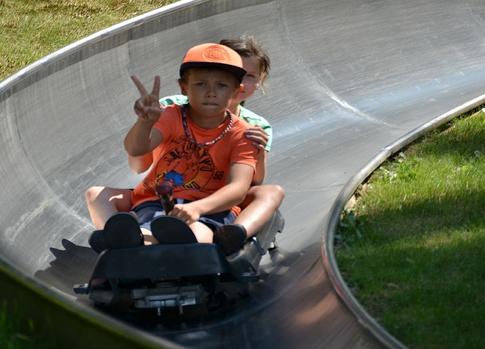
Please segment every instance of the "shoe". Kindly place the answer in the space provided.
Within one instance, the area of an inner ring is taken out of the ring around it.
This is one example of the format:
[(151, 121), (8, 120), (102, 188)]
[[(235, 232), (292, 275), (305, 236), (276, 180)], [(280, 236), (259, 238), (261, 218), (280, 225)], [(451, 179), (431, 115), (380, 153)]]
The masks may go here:
[(142, 233), (138, 221), (129, 213), (117, 213), (109, 218), (105, 225), (103, 233), (105, 244), (105, 249), (117, 249), (141, 246), (144, 244), (143, 234)]
[(230, 255), (240, 250), (244, 245), (247, 235), (246, 229), (243, 225), (237, 224), (227, 224), (219, 227), (214, 233), (213, 242), (221, 247), (222, 250), (225, 255)]
[(96, 230), (94, 231), (93, 231), (88, 241), (89, 244), (94, 251), (99, 254), (100, 253), (104, 250), (106, 250), (106, 242), (104, 238), (104, 231), (102, 230)]
[(197, 239), (190, 228), (186, 223), (179, 219), (174, 217), (168, 216), (160, 216), (151, 221), (151, 230), (153, 235), (157, 241), (161, 244), (178, 244), (197, 243)]

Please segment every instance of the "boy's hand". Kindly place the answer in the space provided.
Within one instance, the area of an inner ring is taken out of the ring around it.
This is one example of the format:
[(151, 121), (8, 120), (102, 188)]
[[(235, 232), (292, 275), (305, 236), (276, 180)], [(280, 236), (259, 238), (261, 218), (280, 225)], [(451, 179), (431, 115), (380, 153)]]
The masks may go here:
[(154, 81), (152, 92), (149, 94), (141, 82), (134, 74), (131, 78), (140, 93), (140, 98), (136, 100), (134, 107), (134, 111), (139, 118), (144, 121), (150, 121), (155, 122), (159, 119), (162, 109), (159, 102), (160, 80), (160, 76), (155, 76)]
[(189, 225), (199, 220), (200, 216), (200, 213), (198, 209), (189, 203), (190, 204), (176, 204), (173, 209), (172, 209), (168, 215), (171, 216), (178, 218), (185, 222), (188, 226)]
[(245, 132), (245, 136), (257, 147), (264, 150), (265, 147), (268, 142), (268, 136), (262, 128), (258, 126), (248, 128)]

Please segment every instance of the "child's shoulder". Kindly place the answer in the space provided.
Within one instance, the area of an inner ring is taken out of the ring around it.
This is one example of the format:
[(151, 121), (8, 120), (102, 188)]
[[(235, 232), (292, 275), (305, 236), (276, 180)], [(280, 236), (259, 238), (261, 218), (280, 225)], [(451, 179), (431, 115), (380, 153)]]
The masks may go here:
[(183, 105), (188, 104), (188, 100), (187, 96), (183, 95), (171, 95), (173, 96), (168, 96), (162, 97), (159, 101), (160, 104), (165, 107), (176, 105), (180, 106)]
[(239, 115), (241, 119), (248, 123), (249, 125), (254, 126), (259, 126), (263, 129), (270, 129), (271, 127), (270, 123), (263, 117), (246, 108), (242, 106), (241, 105)]
[(183, 107), (182, 106), (177, 104), (173, 104), (173, 105), (164, 106), (163, 109), (163, 115), (169, 115), (180, 116), (182, 112)]
[(245, 131), (252, 127), (253, 126), (244, 119), (233, 114), (232, 115), (233, 119), (232, 124), (232, 126), (230, 130), (231, 137), (236, 138), (245, 136), (244, 135)]
[(167, 123), (167, 122), (171, 124), (175, 122), (179, 122), (182, 116), (182, 106), (175, 104), (169, 105), (165, 105), (161, 104), (162, 107), (162, 111), (159, 119), (156, 124), (158, 125), (162, 125)]

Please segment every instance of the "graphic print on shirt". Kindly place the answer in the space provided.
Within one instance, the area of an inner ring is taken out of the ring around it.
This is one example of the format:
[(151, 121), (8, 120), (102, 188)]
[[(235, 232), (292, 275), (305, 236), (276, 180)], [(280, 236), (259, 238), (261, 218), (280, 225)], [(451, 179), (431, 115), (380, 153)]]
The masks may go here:
[(206, 147), (199, 147), (191, 142), (183, 135), (166, 145), (164, 152), (153, 169), (155, 176), (144, 180), (144, 186), (146, 191), (153, 192), (156, 185), (166, 181), (171, 181), (174, 185), (174, 195), (179, 191), (194, 189), (203, 192), (212, 193), (215, 189), (220, 187), (220, 181), (224, 181), (224, 171), (217, 171), (213, 161)]

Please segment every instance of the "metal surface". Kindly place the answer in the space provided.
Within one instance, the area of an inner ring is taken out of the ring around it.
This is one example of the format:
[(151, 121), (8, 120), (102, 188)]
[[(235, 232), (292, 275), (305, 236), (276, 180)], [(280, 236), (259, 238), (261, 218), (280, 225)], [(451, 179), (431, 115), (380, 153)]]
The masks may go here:
[[(0, 165), (2, 195), (0, 202), (0, 251), (5, 268), (36, 290), (41, 289), (47, 300), (71, 311), (71, 316), (102, 324), (104, 328), (139, 340), (140, 345), (169, 345), (161, 337), (185, 346), (227, 347), (372, 348), (381, 346), (339, 299), (326, 273), (321, 255), (322, 246), (340, 203), (346, 196), (344, 185), (388, 146), (424, 124), (483, 93), (485, 82), (485, 3), (475, 0), (383, 1), (333, 0), (215, 1), (186, 1), (128, 22), (65, 48), (6, 80), (0, 86), (0, 144), (3, 156)], [(131, 186), (140, 179), (128, 172), (121, 139), (135, 119), (130, 107), (137, 93), (128, 76), (135, 73), (148, 84), (156, 73), (162, 77), (162, 94), (175, 94), (178, 66), (185, 50), (196, 43), (235, 36), (243, 33), (254, 34), (264, 42), (272, 59), (273, 68), (266, 95), (256, 95), (247, 106), (269, 119), (275, 130), (273, 149), (270, 156), (268, 182), (282, 184), (287, 194), (281, 210), (286, 220), (285, 230), (279, 237), (280, 254), (263, 260), (264, 281), (253, 288), (253, 296), (223, 318), (208, 319), (196, 324), (163, 326), (140, 330), (124, 325), (75, 300), (71, 285), (87, 280), (96, 256), (86, 245), (91, 228), (82, 193), (90, 185)]]

